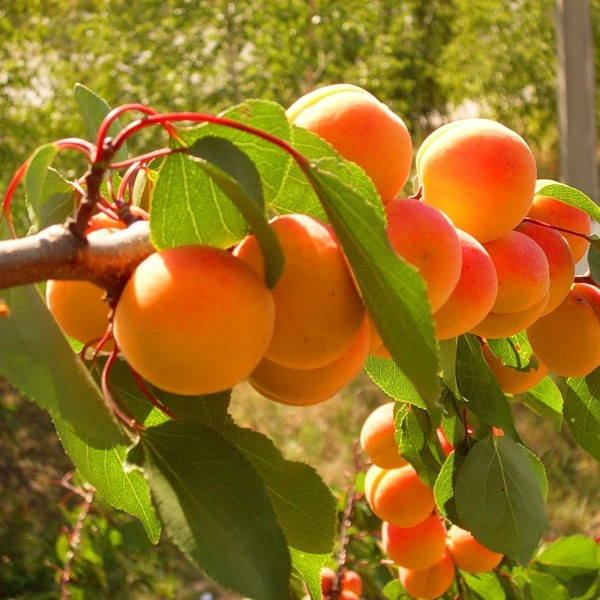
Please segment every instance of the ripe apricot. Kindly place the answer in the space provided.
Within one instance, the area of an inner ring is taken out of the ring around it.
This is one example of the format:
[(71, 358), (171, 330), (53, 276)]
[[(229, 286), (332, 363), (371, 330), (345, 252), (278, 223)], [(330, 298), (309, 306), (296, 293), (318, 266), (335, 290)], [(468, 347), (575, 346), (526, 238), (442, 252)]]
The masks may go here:
[(498, 566), (504, 555), (492, 551), (478, 542), (470, 532), (460, 528), (454, 524), (448, 531), (448, 550), (455, 564), (458, 568), (471, 573), (479, 573), (491, 570)]
[(413, 152), (411, 138), (404, 121), (384, 104), (366, 90), (352, 84), (336, 84), (317, 89), (303, 96), (288, 108), (286, 114), (290, 122), (317, 134), (331, 144), (342, 157), (359, 165), (372, 180), (384, 203), (395, 197), (405, 185), (410, 173)]
[(495, 267), (487, 251), (475, 238), (463, 231), (457, 230), (462, 252), (462, 265), (459, 279), (448, 300), (433, 314), (437, 338), (442, 340), (466, 333), (482, 321), (491, 310), (496, 298), (498, 287), (498, 280)]
[(410, 569), (421, 570), (429, 568), (439, 561), (445, 552), (446, 546), (446, 527), (438, 515), (434, 513), (413, 527), (397, 527), (387, 522), (382, 523), (382, 546), (387, 555), (398, 565)]
[(449, 298), (460, 277), (462, 257), (461, 247), (458, 234), (452, 222), (438, 209), (413, 199), (394, 199), (385, 206), (388, 221), (387, 234), (390, 242), (395, 251), (410, 264), (417, 268), (427, 284), (427, 295), (433, 312), (441, 307)]
[(342, 590), (352, 592), (358, 596), (362, 593), (363, 589), (363, 584), (361, 576), (355, 571), (351, 570), (346, 570), (342, 573), (341, 580), (341, 584)]
[(328, 567), (322, 567), (320, 571), (321, 583), (321, 589), (323, 593), (327, 593), (331, 592), (336, 576), (336, 572), (332, 569)]
[(500, 237), (518, 225), (526, 215), (532, 203), (536, 178), (536, 163), (530, 148), (518, 134), (498, 122), (486, 119), (475, 118), (456, 121), (440, 128), (426, 138), (416, 154), (417, 171), (422, 188), (424, 202), (436, 206), (447, 214), (457, 228), (464, 230), (483, 243)]
[(413, 570), (400, 567), (399, 572), (399, 578), (407, 593), (416, 598), (424, 600), (434, 600), (445, 593), (450, 587), (454, 581), (455, 573), (454, 564), (449, 553), (446, 551), (440, 560), (428, 569), (420, 570)]
[(558, 231), (529, 222), (523, 222), (515, 230), (524, 234), (537, 243), (545, 254), (549, 265), (549, 299), (543, 314), (551, 312), (561, 303), (568, 293), (574, 280), (575, 272), (575, 266), (570, 248), (564, 237)]
[(357, 375), (363, 366), (368, 354), (370, 340), (368, 325), (365, 321), (353, 344), (343, 355), (327, 365), (313, 369), (296, 369), (282, 365), (264, 358), (247, 378), (253, 388), (267, 398), (287, 405), (302, 406), (313, 405), (330, 399)]
[(600, 289), (594, 285), (586, 283), (578, 282), (572, 286), (575, 291), (588, 302), (599, 320), (600, 320)]
[(547, 367), (538, 361), (538, 368), (525, 371), (520, 371), (503, 364), (500, 358), (496, 357), (487, 345), (482, 346), (483, 355), (487, 363), (504, 393), (511, 394), (519, 394), (527, 391), (535, 386), (546, 376), (549, 371)]
[[(271, 224), (281, 244), (285, 260), (283, 272), (272, 292), (276, 307), (275, 327), (272, 340), (266, 352), (266, 359), (296, 369), (315, 369), (329, 364), (344, 354), (354, 342), (365, 317), (365, 310), (341, 248), (328, 226), (313, 218), (302, 214), (292, 214), (274, 218)], [(253, 271), (262, 278), (264, 273), (264, 259), (255, 235), (249, 235), (236, 248), (233, 253), (250, 266)]]
[(387, 469), (401, 467), (408, 463), (400, 454), (395, 437), (394, 402), (387, 402), (371, 412), (365, 421), (361, 430), (360, 437), (360, 442), (361, 446), (374, 464), (382, 468)]
[(589, 302), (579, 293), (577, 284), (574, 284), (566, 298), (554, 311), (538, 319), (527, 331), (529, 342), (536, 356), (553, 372), (564, 377), (583, 377), (600, 365), (600, 322)]
[(399, 527), (412, 527), (426, 519), (434, 509), (435, 503), (432, 489), (421, 480), (412, 466), (408, 464), (402, 467), (391, 469), (385, 469), (372, 465), (367, 472), (365, 480), (365, 497), (373, 512), (381, 519)]
[[(546, 196), (536, 194), (527, 215), (530, 218), (588, 236), (591, 232), (591, 217), (583, 211), (562, 201)], [(561, 232), (570, 246), (573, 256), (573, 261), (576, 263), (583, 258), (589, 247), (589, 241), (582, 237), (565, 232)], [(552, 180), (537, 180), (536, 185), (537, 191), (546, 185), (556, 183)]]
[(124, 288), (114, 313), (114, 336), (125, 358), (140, 375), (156, 386), (169, 392), (186, 395), (208, 394), (228, 389), (246, 378), (262, 358), (271, 340), (275, 315), (275, 305), (270, 291), (245, 263), (224, 250), (200, 245), (176, 247), (153, 254), (140, 263)]

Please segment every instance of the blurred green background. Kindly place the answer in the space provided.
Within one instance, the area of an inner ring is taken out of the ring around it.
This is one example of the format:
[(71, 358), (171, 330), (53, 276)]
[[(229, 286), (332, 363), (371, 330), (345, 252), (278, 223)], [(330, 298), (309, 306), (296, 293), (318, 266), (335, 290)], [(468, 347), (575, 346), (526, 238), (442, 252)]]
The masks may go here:
[[(128, 102), (143, 102), (158, 110), (219, 111), (248, 98), (271, 99), (285, 106), (318, 85), (347, 81), (365, 87), (406, 119), (416, 146), (435, 127), (452, 118), (474, 114), (498, 119), (524, 136), (537, 157), (540, 177), (558, 178), (558, 147), (554, 0), (378, 0), (372, 2), (304, 0), (205, 1), (189, 0), (5, 0), (0, 6), (0, 190), (4, 190), (14, 170), (39, 145), (58, 138), (87, 135), (71, 92), (76, 81), (90, 87), (114, 106)], [(82, 500), (59, 484), (71, 467), (45, 413), (3, 386), (0, 393), (0, 598), (61, 598), (59, 571), (67, 560), (67, 539), (79, 516)], [(72, 568), (80, 586), (71, 586), (71, 598), (233, 598), (209, 583), (164, 540), (156, 549), (148, 544), (139, 526), (95, 500), (83, 525), (80, 553)], [(263, 400), (244, 385), (236, 389), (232, 409), (239, 422), (270, 435), (288, 458), (313, 464), (326, 481), (340, 491), (353, 479), (353, 448), (364, 418), (384, 399), (363, 376), (340, 396), (318, 406), (298, 409)], [(551, 483), (548, 537), (579, 533), (595, 537), (600, 534), (600, 465), (576, 448), (570, 437), (521, 407), (515, 406), (519, 430), (534, 452), (543, 459)], [(592, 0), (593, 30), (600, 36), (600, 0)], [(80, 166), (68, 155), (59, 168), (72, 178)], [(158, 140), (141, 137), (133, 151), (151, 148)], [(595, 47), (596, 72), (600, 72), (600, 50)]]

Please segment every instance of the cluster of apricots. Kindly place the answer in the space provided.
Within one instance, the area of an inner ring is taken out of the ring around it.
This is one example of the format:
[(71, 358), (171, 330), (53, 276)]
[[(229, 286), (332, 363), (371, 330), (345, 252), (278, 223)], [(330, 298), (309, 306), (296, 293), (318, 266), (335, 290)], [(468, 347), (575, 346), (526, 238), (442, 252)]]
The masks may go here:
[[(363, 168), (378, 190), (387, 215), (387, 234), (394, 251), (417, 269), (425, 281), (438, 339), (442, 340), (472, 331), (483, 339), (505, 337), (526, 330), (540, 368), (526, 372), (507, 368), (484, 346), (485, 357), (507, 393), (518, 393), (536, 384), (549, 370), (563, 376), (584, 376), (600, 364), (600, 293), (594, 285), (574, 282), (575, 264), (586, 252), (592, 222), (585, 212), (535, 192), (544, 182), (536, 180), (536, 164), (528, 145), (519, 135), (497, 122), (479, 118), (459, 120), (439, 128), (424, 140), (415, 157), (420, 187), (419, 198), (399, 198), (411, 171), (413, 153), (410, 135), (402, 119), (367, 91), (350, 84), (323, 87), (300, 98), (286, 111), (290, 122), (318, 134), (346, 158)], [(390, 357), (367, 313), (340, 245), (329, 225), (301, 213), (275, 217), (270, 223), (282, 246), (285, 262), (282, 275), (272, 291), (265, 285), (263, 252), (252, 234), (229, 251), (201, 245), (180, 246), (154, 253), (139, 265), (125, 286), (112, 316), (102, 299), (103, 291), (89, 283), (57, 281), (47, 283), (48, 307), (68, 334), (84, 343), (102, 337), (111, 323), (114, 340), (133, 369), (149, 382), (166, 391), (187, 395), (208, 394), (231, 388), (245, 379), (265, 397), (290, 405), (312, 405), (332, 397), (360, 371), (368, 354)], [(90, 225), (89, 236), (106, 235), (121, 224), (100, 219)]]
[[(381, 531), (382, 549), (399, 568), (399, 578), (406, 591), (412, 596), (426, 600), (438, 598), (448, 590), (454, 581), (456, 568), (472, 573), (480, 573), (494, 569), (503, 560), (503, 555), (490, 550), (477, 541), (471, 533), (455, 525), (447, 529), (445, 522), (436, 511), (433, 490), (420, 479), (415, 470), (400, 454), (396, 442), (393, 409), (394, 403), (390, 402), (377, 407), (367, 418), (361, 431), (361, 445), (372, 462), (365, 479), (365, 497), (372, 510), (383, 522)], [(437, 431), (444, 450), (447, 454), (453, 449), (441, 431)]]
[[(341, 600), (359, 600), (363, 590), (363, 584), (361, 576), (355, 571), (349, 569), (341, 571), (339, 583), (339, 593), (337, 597)], [(321, 589), (323, 596), (323, 600), (329, 600), (332, 592), (335, 586), (335, 581), (337, 575), (335, 571), (328, 567), (323, 567), (320, 572), (321, 585)], [(311, 600), (310, 595), (306, 595), (302, 600)]]

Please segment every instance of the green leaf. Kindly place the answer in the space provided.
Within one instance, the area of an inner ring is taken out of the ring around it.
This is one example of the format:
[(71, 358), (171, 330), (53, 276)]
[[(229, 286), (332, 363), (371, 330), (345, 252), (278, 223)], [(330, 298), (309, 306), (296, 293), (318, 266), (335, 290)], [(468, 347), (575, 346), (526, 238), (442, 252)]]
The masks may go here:
[(539, 415), (550, 420), (557, 431), (561, 428), (563, 420), (563, 397), (557, 385), (548, 376), (533, 388), (518, 397), (523, 404)]
[(571, 597), (567, 590), (556, 578), (549, 574), (533, 571), (529, 571), (523, 588), (524, 588), (525, 597), (529, 600), (547, 600), (551, 598), (553, 600), (569, 600)]
[(398, 256), (392, 249), (387, 238), (384, 219), (374, 210), (372, 205), (338, 177), (322, 169), (317, 163), (307, 170), (307, 175), (313, 183), (320, 200), (342, 246), (361, 290), (367, 308), (383, 341), (397, 364), (420, 394), (434, 419), (439, 419), (441, 412), (439, 401), (440, 391), (437, 376), (438, 366), (437, 347), (431, 314), (425, 291), (424, 281), (415, 269)]
[(405, 591), (398, 579), (395, 579), (388, 583), (383, 590), (383, 594), (387, 600), (409, 600), (412, 598)]
[(540, 471), (532, 465), (538, 459), (522, 446), (505, 436), (491, 436), (472, 447), (461, 465), (456, 479), (455, 498), (457, 511), (463, 524), (480, 542), (494, 551), (508, 555), (523, 564), (527, 564), (540, 540), (546, 525), (546, 515), (544, 505), (545, 487), (540, 479)]
[(456, 501), (454, 496), (457, 477), (466, 453), (456, 450), (451, 453), (443, 464), (433, 487), (436, 505), (441, 513), (453, 523), (464, 528), (464, 525), (457, 511), (456, 505)]
[(457, 383), (460, 393), (467, 402), (468, 408), (476, 415), (487, 423), (503, 429), (505, 433), (519, 440), (515, 427), (514, 420), (509, 404), (496, 379), (487, 365), (481, 351), (481, 346), (477, 338), (471, 335), (459, 336), (457, 358)]
[[(600, 239), (594, 239), (590, 245), (587, 256), (587, 259), (590, 271), (590, 275), (593, 280), (596, 284), (600, 284)], [(594, 235), (594, 237), (598, 237)]]
[[(74, 96), (87, 127), (90, 138), (95, 141), (96, 136), (101, 124), (105, 117), (112, 109), (107, 102), (94, 92), (80, 83), (76, 83), (74, 87)], [(109, 128), (108, 135), (113, 137), (123, 128), (119, 119), (115, 119)], [(126, 160), (128, 155), (126, 144), (123, 144), (115, 156), (115, 162)]]
[(461, 573), (469, 590), (474, 596), (474, 600), (480, 599), (483, 600), (506, 600), (506, 595), (497, 575), (493, 571), (475, 574), (467, 573)]
[(458, 343), (458, 339), (457, 337), (446, 340), (440, 341), (440, 366), (442, 374), (442, 378), (447, 389), (451, 391), (454, 396), (458, 399), (460, 399), (460, 395), (457, 384), (456, 377), (456, 363)]
[(188, 154), (198, 159), (198, 166), (203, 169), (208, 176), (212, 178), (234, 203), (249, 224), (261, 248), (265, 261), (265, 279), (268, 287), (273, 288), (282, 272), (284, 260), (282, 251), (277, 236), (265, 218), (264, 201), (260, 179), (257, 169), (247, 155), (228, 140), (211, 136), (199, 139), (186, 150)]
[(570, 432), (582, 448), (593, 456), (596, 460), (600, 460), (600, 403), (598, 399), (600, 395), (600, 368), (598, 368), (584, 378), (571, 378), (567, 380), (567, 388), (564, 400), (564, 418)]
[(549, 545), (536, 557), (535, 562), (540, 564), (568, 569), (598, 570), (600, 567), (600, 563), (597, 546), (593, 540), (582, 535), (576, 535), (559, 539)]
[(307, 588), (312, 600), (321, 600), (322, 596), (320, 570), (331, 554), (313, 554), (302, 552), (290, 547), (290, 553), (294, 569), (306, 584)]
[(53, 168), (48, 168), (44, 188), (42, 194), (42, 202), (39, 212), (39, 229), (43, 229), (53, 224), (62, 223), (73, 211), (75, 207), (75, 195), (74, 191), (66, 180)]
[(389, 396), (397, 401), (410, 403), (420, 408), (426, 409), (426, 405), (422, 398), (407, 377), (393, 360), (389, 359), (385, 359), (370, 355), (365, 364), (365, 369), (370, 378)]
[(58, 153), (58, 148), (53, 142), (42, 146), (35, 150), (31, 156), (24, 179), (25, 189), (30, 218), (34, 226), (34, 230), (38, 230), (40, 223), (40, 213), (43, 202), (44, 194), (44, 190), (48, 173), (48, 168), (52, 163)]
[(499, 358), (504, 365), (520, 371), (527, 371), (538, 368), (538, 359), (533, 355), (533, 351), (529, 343), (526, 332), (522, 332), (507, 338), (487, 339), (486, 341), (493, 354)]
[(582, 210), (599, 222), (600, 222), (600, 207), (584, 193), (577, 189), (561, 183), (551, 183), (536, 190), (536, 195), (541, 195), (557, 199)]
[(232, 444), (216, 432), (199, 422), (188, 422), (175, 420), (147, 429), (141, 436), (144, 452), (144, 466), (159, 513), (166, 529), (175, 544), (214, 580), (240, 594), (259, 600), (283, 600), (290, 597), (289, 585), (291, 562), (284, 535), (279, 527), (266, 487), (250, 463)]

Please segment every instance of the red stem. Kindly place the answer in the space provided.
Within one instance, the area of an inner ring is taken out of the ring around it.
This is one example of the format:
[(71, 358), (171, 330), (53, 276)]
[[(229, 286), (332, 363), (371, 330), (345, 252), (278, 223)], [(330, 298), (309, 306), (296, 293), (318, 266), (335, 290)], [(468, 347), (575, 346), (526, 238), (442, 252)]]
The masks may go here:
[(590, 241), (590, 237), (580, 232), (574, 231), (554, 225), (528, 217), (523, 218), (523, 222), (528, 222), (536, 225), (552, 229), (565, 233), (573, 235)]
[[(131, 165), (123, 176), (117, 192), (117, 200), (124, 203), (125, 191), (132, 177), (137, 173), (143, 163), (138, 159)], [(129, 203), (131, 203), (131, 194), (129, 198)]]
[(15, 191), (25, 174), (30, 164), (31, 157), (27, 158), (17, 170), (10, 181), (3, 200), (2, 212), (0, 218), (5, 215), (11, 234), (15, 239), (17, 236), (10, 210), (10, 205)]
[(185, 149), (162, 148), (146, 154), (140, 155), (127, 160), (115, 163), (111, 163), (107, 168), (114, 170), (118, 170), (140, 163), (145, 163), (157, 158), (158, 158), (172, 154), (184, 152)]

